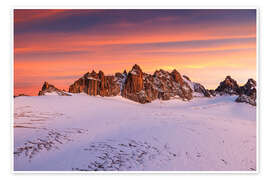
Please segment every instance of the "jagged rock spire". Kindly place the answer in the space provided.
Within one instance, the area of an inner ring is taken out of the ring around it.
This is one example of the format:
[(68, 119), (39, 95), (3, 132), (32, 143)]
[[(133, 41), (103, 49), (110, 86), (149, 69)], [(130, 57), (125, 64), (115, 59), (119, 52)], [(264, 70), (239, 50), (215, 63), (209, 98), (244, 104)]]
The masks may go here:
[(232, 95), (233, 94), (237, 94), (235, 95), (239, 94), (239, 85), (238, 85), (236, 80), (232, 79), (231, 76), (226, 76), (225, 80), (219, 83), (221, 84), (217, 87), (215, 91), (216, 91), (222, 94), (228, 94)]
[(48, 83), (48, 82), (45, 81), (43, 84), (42, 88), (41, 89), (38, 94), (39, 96), (46, 95), (46, 93), (55, 93), (61, 96), (70, 96), (70, 94), (64, 92), (64, 91), (57, 88), (53, 85)]

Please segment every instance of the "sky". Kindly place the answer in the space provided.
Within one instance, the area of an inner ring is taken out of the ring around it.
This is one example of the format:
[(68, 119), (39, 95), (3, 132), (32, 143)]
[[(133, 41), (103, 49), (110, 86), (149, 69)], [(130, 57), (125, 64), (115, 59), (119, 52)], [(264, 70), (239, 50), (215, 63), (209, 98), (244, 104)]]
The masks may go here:
[(144, 72), (153, 74), (155, 70), (162, 69), (170, 71), (176, 69), (183, 75), (187, 75), (191, 80), (202, 84), (209, 89), (215, 89), (226, 76), (231, 75), (241, 86), (250, 78), (256, 79), (256, 9), (250, 9), (175, 9), (112, 9), (73, 10), (69, 9), (14, 9), (14, 95), (22, 93), (36, 96), (45, 80), (59, 88), (68, 90), (68, 87), (85, 73), (93, 70), (97, 71), (101, 70), (108, 75), (125, 70), (129, 71), (134, 64), (138, 64)]

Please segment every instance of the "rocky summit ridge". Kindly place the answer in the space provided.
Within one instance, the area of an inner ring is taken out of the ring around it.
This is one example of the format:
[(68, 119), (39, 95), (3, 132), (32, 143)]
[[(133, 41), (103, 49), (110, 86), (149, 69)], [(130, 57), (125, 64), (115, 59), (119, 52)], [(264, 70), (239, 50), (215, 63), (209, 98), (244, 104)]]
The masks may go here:
[(233, 95), (238, 95), (238, 98), (234, 101), (239, 102), (243, 102), (251, 104), (251, 105), (256, 106), (256, 97), (257, 93), (256, 86), (256, 81), (253, 79), (248, 79), (248, 81), (243, 86), (239, 86), (237, 82), (229, 76), (227, 76), (224, 81), (222, 81), (215, 91), (220, 95), (226, 95), (224, 94)]
[(53, 85), (48, 83), (48, 82), (45, 81), (43, 84), (42, 89), (39, 91), (38, 96), (42, 96), (47, 94), (50, 93), (56, 93), (57, 95), (64, 96), (71, 96), (70, 94), (64, 91), (57, 88)]
[(118, 72), (113, 75), (106, 76), (101, 69), (98, 73), (94, 71), (85, 73), (84, 75), (69, 86), (69, 92), (68, 93), (58, 89), (52, 85), (45, 82), (39, 95), (45, 95), (45, 93), (56, 92), (58, 95), (67, 96), (71, 93), (85, 93), (92, 96), (115, 96), (120, 95), (123, 97), (139, 103), (145, 104), (157, 99), (163, 100), (176, 99), (180, 99), (186, 101), (190, 100), (194, 97), (210, 97), (218, 95), (239, 95), (235, 102), (244, 102), (252, 105), (256, 105), (256, 81), (250, 78), (245, 85), (239, 86), (236, 81), (229, 76), (226, 77), (224, 81), (220, 82), (219, 86), (214, 90), (208, 90), (201, 84), (196, 82), (192, 82), (189, 77), (182, 75), (175, 69), (171, 72), (160, 69), (155, 71), (153, 74), (144, 73), (139, 65), (135, 64), (129, 72), (123, 71), (123, 73)]
[(123, 97), (143, 104), (148, 103), (154, 100), (159, 99), (164, 100), (168, 100), (172, 98), (178, 98), (184, 100), (189, 100), (193, 97), (192, 93), (192, 89), (183, 79), (179, 72), (176, 69), (171, 72), (160, 69), (162, 70), (155, 71), (153, 75), (143, 72), (139, 65), (135, 64), (132, 68), (128, 73), (125, 71), (122, 73), (117, 72), (114, 76), (105, 76), (103, 72), (95, 73), (93, 70), (91, 73), (87, 73), (72, 84), (69, 88), (69, 92), (74, 93), (79, 93), (83, 92), (90, 95), (111, 96), (121, 95)]

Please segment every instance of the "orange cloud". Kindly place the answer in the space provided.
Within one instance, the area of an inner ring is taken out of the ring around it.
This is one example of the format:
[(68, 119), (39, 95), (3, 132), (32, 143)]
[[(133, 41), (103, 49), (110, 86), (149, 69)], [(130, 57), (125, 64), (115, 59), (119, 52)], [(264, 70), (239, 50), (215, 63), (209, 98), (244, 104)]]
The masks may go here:
[[(43, 81), (47, 80), (58, 87), (67, 89), (69, 85), (87, 71), (102, 69), (106, 74), (110, 74), (121, 71), (125, 69), (129, 70), (135, 63), (139, 64), (145, 72), (152, 73), (157, 69), (161, 68), (167, 70), (178, 69), (181, 74), (189, 75), (191, 79), (202, 83), (209, 88), (214, 88), (226, 75), (230, 74), (233, 78), (239, 79), (242, 84), (249, 77), (256, 77), (256, 25), (251, 23), (229, 24), (220, 24), (216, 26), (213, 24), (201, 24), (201, 26), (190, 24), (186, 26), (179, 26), (176, 22), (175, 17), (160, 17), (155, 19), (151, 19), (141, 22), (135, 22), (122, 19), (115, 23), (107, 23), (95, 26), (95, 28), (89, 27), (85, 27), (77, 31), (67, 31), (63, 32), (51, 31), (24, 32), (15, 34), (14, 39), (14, 68), (15, 94), (24, 90), (31, 95), (36, 95)], [(15, 10), (14, 22), (22, 26), (27, 26), (27, 23), (49, 21), (54, 21), (61, 18), (65, 18), (72, 14), (67, 10), (50, 10), (46, 11), (38, 10)], [(83, 13), (103, 13), (103, 10), (91, 10)], [(168, 23), (165, 25), (159, 26), (152, 22), (158, 22)], [(74, 13), (82, 13), (80, 10), (72, 12)]]
[(65, 10), (55, 9), (43, 9), (38, 10), (32, 9), (15, 9), (14, 12), (14, 23), (19, 23), (28, 22), (36, 20), (40, 20), (49, 18), (53, 17), (54, 19), (56, 16), (57, 15), (64, 15)]

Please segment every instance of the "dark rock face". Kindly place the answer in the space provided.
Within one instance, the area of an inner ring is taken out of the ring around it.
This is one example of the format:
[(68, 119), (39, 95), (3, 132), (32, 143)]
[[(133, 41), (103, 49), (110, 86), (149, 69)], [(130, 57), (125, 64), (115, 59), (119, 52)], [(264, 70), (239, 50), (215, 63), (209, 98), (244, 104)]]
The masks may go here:
[(191, 82), (190, 78), (188, 76), (184, 75), (183, 74), (183, 78), (184, 78), (189, 81)]
[(181, 92), (178, 92), (178, 95), (183, 98), (188, 100), (192, 99), (192, 90), (190, 86), (189, 87), (188, 83), (185, 82), (179, 72), (175, 70), (173, 70), (171, 74), (173, 78), (176, 82), (180, 84), (180, 88)]
[(245, 95), (246, 94), (241, 94), (243, 95), (239, 95), (237, 99), (234, 101), (242, 103), (244, 102), (250, 104), (254, 106), (256, 106), (256, 99), (253, 98), (253, 97)]
[(256, 81), (252, 79), (248, 79), (247, 83), (245, 85), (241, 86), (239, 86), (235, 80), (234, 80), (229, 76), (227, 76), (225, 80), (220, 83), (220, 85), (215, 91), (221, 95), (225, 94), (234, 95), (239, 95), (237, 99), (234, 101), (239, 102), (243, 102), (248, 103), (254, 106), (256, 106)]
[(142, 70), (136, 63), (129, 72), (117, 73), (113, 76), (105, 76), (101, 70), (98, 74), (94, 70), (90, 73), (86, 73), (83, 77), (73, 83), (69, 88), (69, 92), (73, 93), (77, 93), (84, 92), (90, 95), (97, 96), (95, 95), (106, 96), (115, 96), (120, 94), (124, 97), (131, 100), (141, 103), (148, 103), (156, 99), (167, 100), (171, 98), (177, 97), (183, 100), (188, 100), (192, 99), (192, 90), (188, 84), (183, 80), (179, 72), (175, 70), (171, 72), (172, 73), (162, 70), (156, 71), (153, 75), (145, 73)]
[(252, 79), (248, 79), (247, 83), (243, 86), (241, 86), (239, 91), (240, 93), (239, 97), (234, 101), (238, 102), (245, 102), (250, 104), (254, 106), (256, 106), (256, 81)]
[(229, 76), (227, 76), (224, 81), (222, 81), (218, 87), (217, 87), (215, 91), (222, 95), (225, 94), (234, 95), (232, 94), (238, 95), (240, 90), (239, 87), (239, 86), (236, 81)]
[(212, 96), (216, 96), (217, 92), (216, 94), (216, 91), (211, 89), (212, 90), (208, 90), (211, 95)]
[(26, 94), (17, 94), (19, 95), (14, 95), (14, 98), (21, 96), (30, 96)]
[(143, 73), (140, 67), (136, 64), (135, 64), (132, 69), (127, 75), (127, 78), (125, 82), (124, 81), (124, 86), (121, 95), (126, 98), (130, 99), (137, 102), (144, 103), (151, 102), (151, 99), (146, 95), (145, 91), (143, 91), (144, 86), (143, 77)]
[[(123, 73), (116, 72), (115, 75), (105, 76), (101, 70), (97, 74), (93, 69), (92, 73), (88, 72), (72, 84), (69, 88), (69, 93), (79, 93), (83, 92), (89, 95), (94, 96), (100, 95), (101, 96), (113, 96), (120, 95), (130, 100), (144, 104), (157, 99), (164, 100), (175, 98), (183, 100), (191, 100), (195, 96), (201, 96), (208, 97), (227, 94), (232, 95), (239, 95), (235, 102), (245, 102), (250, 104), (256, 106), (256, 81), (250, 78), (245, 85), (240, 87), (235, 80), (228, 76), (220, 84), (215, 90), (207, 90), (202, 84), (191, 81), (189, 77), (182, 75), (176, 70), (169, 72), (162, 69), (155, 71), (153, 75), (145, 73), (142, 70), (136, 63), (128, 73), (127, 73), (125, 69)], [(62, 96), (71, 96), (66, 92), (48, 83), (46, 81), (43, 85), (41, 90), (38, 95), (43, 95), (54, 92)]]
[(138, 65), (134, 65), (131, 71), (128, 73), (127, 78), (126, 80), (124, 89), (122, 94), (126, 97), (127, 96), (129, 96), (129, 94), (137, 93), (141, 91), (143, 88), (143, 73), (141, 69)]
[(194, 91), (202, 94), (206, 97), (211, 97), (211, 95), (209, 91), (210, 90), (205, 89), (204, 86), (198, 83), (194, 83)]
[(179, 97), (184, 100), (190, 100), (192, 97), (192, 91), (188, 84), (184, 82), (179, 72), (178, 73), (175, 69), (172, 73), (162, 70), (157, 71), (152, 75), (145, 73), (143, 73), (141, 69), (138, 65), (134, 65), (132, 69), (128, 74), (124, 86), (122, 93), (122, 96), (137, 102), (143, 103), (147, 103), (152, 101), (156, 99), (167, 100), (173, 97)]
[(38, 96), (46, 95), (46, 93), (56, 93), (61, 96), (71, 96), (71, 95), (57, 88), (53, 85), (52, 85), (45, 81), (42, 87), (41, 91), (39, 91)]
[(185, 84), (184, 83), (184, 80), (182, 78), (180, 74), (177, 70), (174, 69), (171, 74), (171, 75), (175, 81), (179, 83), (181, 85)]
[(244, 94), (248, 96), (254, 96), (254, 94), (256, 98), (256, 81), (252, 79), (248, 79), (247, 83), (243, 86), (241, 86), (239, 92), (240, 94)]
[(190, 84), (191, 87), (194, 93), (195, 92), (201, 94), (206, 97), (211, 97), (211, 92), (210, 94), (209, 90), (205, 89), (205, 87), (199, 83), (193, 82), (190, 80), (190, 78), (184, 75), (183, 76), (183, 77), (188, 84)]
[(193, 98), (192, 94), (192, 90), (190, 86), (182, 79), (182, 77), (178, 71), (174, 70), (170, 73), (161, 69), (161, 70), (155, 72), (152, 78), (146, 78), (146, 82), (148, 82), (151, 86), (152, 84), (152, 88), (158, 91), (158, 98), (160, 99), (167, 100), (173, 97), (178, 97), (182, 99), (183, 100), (189, 100)]
[(120, 77), (112, 76), (105, 76), (103, 72), (99, 70), (99, 74), (94, 71), (90, 72), (92, 73), (87, 73), (81, 78), (74, 82), (69, 88), (69, 92), (74, 93), (79, 93), (83, 92), (90, 95), (94, 96), (98, 95), (103, 96), (115, 96), (119, 94), (120, 92), (120, 86), (118, 82), (117, 82)]

